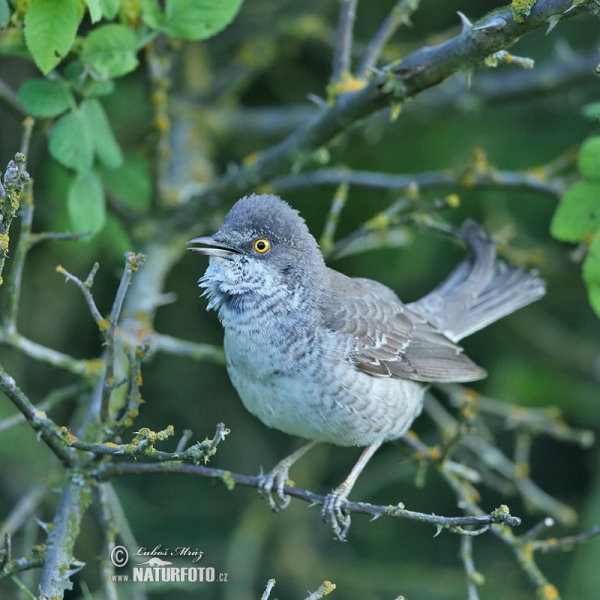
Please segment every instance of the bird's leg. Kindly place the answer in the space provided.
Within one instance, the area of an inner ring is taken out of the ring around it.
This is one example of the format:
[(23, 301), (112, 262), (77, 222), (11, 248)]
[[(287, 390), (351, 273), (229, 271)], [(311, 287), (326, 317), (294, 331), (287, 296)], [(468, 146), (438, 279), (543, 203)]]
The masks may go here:
[(377, 442), (365, 448), (359, 459), (344, 482), (339, 486), (330, 494), (325, 499), (322, 510), (322, 515), (324, 522), (329, 523), (332, 527), (337, 540), (344, 541), (351, 523), (351, 519), (350, 515), (343, 512), (341, 506), (346, 500), (356, 481), (362, 471), (370, 459), (380, 446), (382, 442)]
[[(288, 478), (290, 467), (318, 442), (310, 441), (305, 444), (293, 453), (285, 458), (276, 465), (270, 472), (265, 475), (261, 469), (259, 487), (258, 486), (259, 494), (267, 500), (271, 509), (275, 512), (286, 508), (291, 500), (290, 496), (284, 494), (284, 487)], [(273, 490), (277, 493), (278, 502), (273, 497)]]

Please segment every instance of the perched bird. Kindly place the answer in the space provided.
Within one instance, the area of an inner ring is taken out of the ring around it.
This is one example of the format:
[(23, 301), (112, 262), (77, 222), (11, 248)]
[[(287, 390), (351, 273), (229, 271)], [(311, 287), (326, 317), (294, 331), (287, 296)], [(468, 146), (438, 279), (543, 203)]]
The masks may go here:
[(191, 250), (210, 256), (209, 266), (199, 282), (224, 327), (224, 344), (228, 373), (246, 408), (266, 425), (310, 441), (280, 463), (261, 481), (261, 491), (275, 511), (289, 504), (284, 488), (290, 466), (317, 442), (366, 448), (346, 480), (325, 499), (323, 517), (340, 540), (345, 538), (351, 519), (341, 508), (362, 469), (381, 444), (402, 436), (422, 410), (424, 394), (429, 382), (466, 382), (484, 378), (487, 373), (464, 354), (457, 341), (544, 295), (544, 282), (534, 273), (527, 273), (496, 259), (495, 246), (474, 222), (467, 221), (461, 235), (472, 253), (443, 283), (417, 302), (405, 304), (387, 286), (367, 278), (351, 278), (326, 266), (318, 245), (299, 213), (275, 195), (253, 195), (240, 199), (227, 214), (221, 228), (214, 236), (191, 239)]

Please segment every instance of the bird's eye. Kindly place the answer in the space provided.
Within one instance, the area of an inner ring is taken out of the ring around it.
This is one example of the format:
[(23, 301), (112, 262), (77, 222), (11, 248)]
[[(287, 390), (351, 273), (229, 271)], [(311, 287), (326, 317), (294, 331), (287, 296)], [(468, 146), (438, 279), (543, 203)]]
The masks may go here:
[(270, 248), (270, 243), (267, 239), (263, 238), (259, 238), (261, 239), (257, 239), (254, 243), (254, 249), (259, 253), (263, 254), (267, 252)]

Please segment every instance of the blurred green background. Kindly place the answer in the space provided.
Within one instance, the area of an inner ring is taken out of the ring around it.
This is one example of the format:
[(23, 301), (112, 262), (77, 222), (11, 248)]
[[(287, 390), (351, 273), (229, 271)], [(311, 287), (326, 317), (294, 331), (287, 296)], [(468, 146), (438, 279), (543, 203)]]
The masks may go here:
[[(338, 543), (320, 519), (320, 511), (294, 499), (286, 511), (273, 515), (252, 488), (229, 491), (220, 482), (178, 475), (153, 475), (113, 481), (140, 546), (197, 547), (205, 553), (200, 565), (228, 573), (228, 582), (189, 586), (148, 586), (152, 598), (200, 598), (227, 600), (259, 598), (269, 577), (278, 580), (272, 598), (303, 598), (327, 579), (337, 584), (334, 599), (405, 597), (432, 600), (467, 598), (458, 537), (414, 522), (354, 516), (348, 542)], [(306, 94), (324, 95), (329, 73), (338, 2), (247, 0), (235, 22), (215, 39), (183, 46), (176, 57), (172, 89), (173, 133), (182, 137), (175, 166), (204, 180), (279, 140), (316, 110)], [(599, 62), (597, 19), (582, 16), (560, 24), (548, 37), (540, 30), (524, 37), (511, 51), (535, 59), (538, 67), (584, 54), (593, 58), (585, 75), (563, 87), (550, 82), (544, 91), (502, 96), (498, 88), (488, 101), (468, 90), (461, 75), (407, 104), (396, 123), (389, 123), (389, 112), (374, 117), (333, 144), (329, 164), (388, 173), (413, 173), (466, 168), (476, 148), (483, 148), (490, 163), (502, 170), (522, 170), (551, 161), (598, 131), (598, 124), (582, 115), (582, 107), (600, 97), (593, 59)], [(559, 406), (570, 425), (600, 430), (600, 326), (588, 303), (573, 249), (550, 238), (548, 227), (557, 203), (548, 197), (523, 191), (460, 191), (461, 207), (442, 216), (456, 226), (470, 216), (495, 233), (513, 233), (512, 247), (543, 256), (539, 268), (549, 287), (546, 298), (465, 341), (467, 353), (490, 374), (472, 387), (502, 401), (530, 406)], [(219, 420), (232, 430), (209, 465), (240, 473), (257, 474), (261, 465), (267, 470), (301, 443), (266, 427), (244, 410), (223, 367), (158, 354), (144, 365), (143, 407), (136, 425), (159, 430), (171, 423), (179, 434), (189, 427), (198, 441), (212, 435)], [(126, 243), (115, 224), (89, 242), (46, 243), (33, 249), (26, 264), (19, 327), (24, 336), (82, 359), (101, 354), (101, 338), (79, 291), (54, 272), (57, 264), (84, 279), (95, 260), (101, 265), (93, 290), (100, 311), (108, 313), (121, 274), (123, 250), (142, 250), (134, 221)], [(462, 259), (462, 251), (427, 229), (411, 228), (411, 242), (405, 246), (353, 255), (330, 264), (347, 275), (372, 277), (392, 287), (404, 301), (413, 301), (431, 289)], [(600, 521), (600, 472), (597, 447), (587, 450), (539, 436), (532, 449), (532, 478), (548, 492), (574, 507), (582, 517), (574, 528), (554, 527), (552, 536), (572, 535)], [(458, 516), (455, 496), (432, 470), (421, 488), (415, 485), (416, 466), (400, 444), (386, 444), (370, 462), (350, 498), (378, 504), (404, 503), (408, 509)], [(204, 257), (185, 255), (168, 276), (165, 292), (174, 292), (178, 300), (158, 310), (156, 331), (198, 342), (221, 344), (222, 330), (214, 313), (207, 313), (196, 284), (207, 265)], [(47, 474), (49, 452), (25, 424), (0, 432), (0, 515), (6, 515), (20, 497)], [(143, 68), (117, 82), (116, 92), (102, 101), (127, 156), (151, 157), (149, 89)], [(413, 26), (397, 32), (385, 56), (391, 60), (456, 33), (460, 26), (457, 9), (474, 20), (502, 3), (482, 0), (425, 1), (413, 19)], [(35, 180), (35, 231), (66, 231), (65, 172), (47, 155), (47, 125), (40, 122), (35, 131), (27, 169)], [(570, 552), (541, 556), (539, 564), (566, 599), (600, 598), (600, 541), (594, 540)], [(475, 564), (487, 579), (480, 596), (490, 600), (532, 598), (534, 594), (510, 551), (489, 534), (474, 539)], [(290, 474), (298, 486), (324, 494), (343, 480), (361, 451), (320, 445), (295, 466)], [(0, 361), (34, 402), (73, 380), (70, 376), (3, 347)], [(397, 197), (351, 187), (336, 237), (349, 233)], [(80, 598), (82, 580), (94, 591), (99, 585), (97, 562), (102, 550), (98, 524), (89, 512), (75, 555), (87, 563), (68, 598)], [(334, 189), (330, 186), (286, 193), (285, 199), (301, 211), (315, 237), (320, 237)], [(355, 32), (357, 57), (394, 4), (393, 0), (359, 3)], [(20, 120), (0, 106), (0, 164), (4, 166), (20, 146)], [(488, 511), (505, 501), (522, 520), (521, 533), (541, 520), (516, 497), (504, 498), (482, 486), (483, 506)], [(15, 89), (36, 71), (28, 61), (0, 56), (0, 76)], [(435, 444), (435, 426), (424, 416), (413, 427), (425, 440)], [(522, 71), (514, 65), (473, 73), (474, 90), (480, 77)], [(498, 427), (497, 444), (510, 455), (514, 444), (513, 434)], [(67, 422), (75, 407), (67, 403), (51, 413), (59, 424)], [(12, 582), (0, 582), (0, 598), (21, 598)], [(209, 207), (205, 214), (217, 227), (226, 207)], [(0, 400), (0, 419), (15, 413), (7, 399)], [(45, 503), (37, 517), (50, 521), (55, 506)], [(33, 524), (28, 540), (43, 541), (43, 531)], [(441, 198), (452, 189), (424, 193), (427, 200)], [(118, 593), (130, 598), (131, 584), (121, 584)], [(10, 238), (16, 239), (18, 219)]]

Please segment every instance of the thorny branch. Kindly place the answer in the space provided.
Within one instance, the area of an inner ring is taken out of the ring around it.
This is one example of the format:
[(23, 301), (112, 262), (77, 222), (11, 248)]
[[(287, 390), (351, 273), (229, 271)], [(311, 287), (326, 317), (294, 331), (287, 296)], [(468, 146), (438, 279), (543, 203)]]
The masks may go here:
[(472, 69), (482, 64), (487, 57), (514, 44), (523, 34), (547, 26), (552, 19), (570, 18), (589, 9), (586, 2), (573, 5), (570, 0), (548, 0), (533, 4), (528, 18), (515, 17), (510, 7), (500, 8), (486, 15), (474, 23), (464, 27), (462, 32), (455, 37), (437, 46), (420, 48), (397, 64), (388, 65), (381, 74), (375, 75), (362, 90), (337, 96), (335, 103), (279, 143), (261, 153), (255, 162), (223, 176), (190, 202), (186, 210), (179, 212), (175, 219), (177, 226), (186, 228), (191, 213), (195, 213), (206, 201), (217, 197), (223, 202), (231, 201), (263, 182), (291, 169), (302, 156), (307, 162), (313, 153), (369, 115), (384, 107), (401, 103), (436, 85), (461, 69)]

